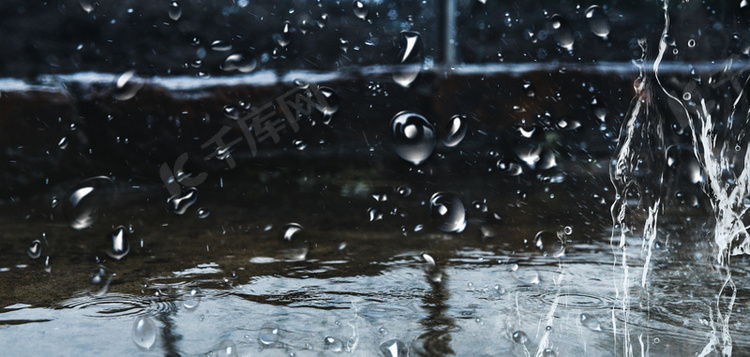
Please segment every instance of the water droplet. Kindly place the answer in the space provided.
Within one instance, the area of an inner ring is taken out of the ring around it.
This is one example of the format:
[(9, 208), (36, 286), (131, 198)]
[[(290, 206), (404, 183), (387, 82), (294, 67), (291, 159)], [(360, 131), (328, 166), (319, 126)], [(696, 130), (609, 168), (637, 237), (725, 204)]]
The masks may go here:
[(46, 256), (45, 260), (44, 267), (45, 272), (50, 273), (52, 272), (51, 262), (50, 260), (50, 256)]
[(259, 332), (258, 337), (258, 341), (264, 346), (271, 346), (277, 343), (279, 339), (279, 327), (276, 323), (267, 322), (262, 325)]
[(520, 331), (517, 331), (513, 332), (512, 337), (513, 341), (520, 344), (524, 344), (524, 345), (530, 341), (525, 333), (525, 332), (518, 330)]
[(563, 256), (565, 253), (565, 244), (562, 239), (561, 239), (554, 234), (545, 231), (541, 231), (536, 234), (534, 241), (535, 247), (542, 252), (544, 256), (549, 256), (557, 258)]
[(321, 112), (325, 116), (324, 123), (329, 124), (331, 116), (337, 112), (340, 104), (340, 100), (338, 96), (331, 88), (324, 86), (320, 86), (318, 90), (325, 98), (325, 103), (316, 103), (317, 110)]
[(508, 162), (501, 160), (499, 160), (496, 165), (500, 171), (511, 176), (517, 176), (523, 173), (523, 168), (518, 164), (514, 162)]
[(585, 16), (587, 20), (589, 27), (593, 34), (602, 38), (606, 40), (610, 32), (610, 23), (607, 16), (602, 8), (596, 5), (591, 5), (585, 12)]
[(565, 18), (558, 14), (554, 14), (550, 19), (552, 25), (554, 38), (559, 46), (564, 48), (572, 52), (574, 41), (575, 41), (573, 29)]
[(212, 354), (211, 352), (211, 357), (238, 357), (238, 355), (235, 343), (229, 339), (224, 339), (214, 350)]
[(170, 18), (174, 21), (178, 21), (182, 15), (182, 11), (180, 6), (178, 2), (173, 0), (170, 4), (168, 14)]
[(250, 57), (246, 57), (241, 54), (232, 54), (225, 59), (221, 66), (221, 70), (229, 72), (230, 71), (238, 71), (242, 73), (249, 73), (255, 70), (257, 66), (257, 62), (254, 58)]
[(431, 123), (424, 117), (418, 114), (410, 112), (401, 112), (395, 115), (391, 122), (391, 127), (393, 135), (395, 150), (401, 158), (415, 165), (419, 165), (425, 161), (432, 153), (435, 147), (435, 130)]
[(526, 96), (529, 97), (535, 97), (535, 87), (530, 83), (527, 82), (523, 84), (523, 90)]
[(552, 326), (548, 325), (545, 327), (545, 331), (549, 332), (550, 333), (554, 332), (554, 330)]
[(455, 115), (449, 120), (446, 131), (447, 135), (443, 141), (443, 144), (448, 147), (455, 147), (462, 141), (466, 134), (468, 129), (467, 117), (464, 115)]
[(603, 124), (606, 121), (607, 109), (603, 104), (601, 104), (597, 98), (593, 98), (591, 102), (591, 106), (593, 113), (597, 119), (598, 118)]
[(398, 63), (402, 65), (410, 65), (406, 68), (397, 70), (393, 73), (393, 78), (396, 83), (405, 88), (408, 88), (418, 76), (421, 69), (422, 47), (421, 36), (418, 32), (410, 31), (402, 31), (400, 34), (400, 48), (401, 48), (398, 59)]
[(298, 150), (302, 151), (307, 147), (307, 143), (302, 139), (297, 139), (293, 140), (293, 146)]
[(41, 256), (42, 252), (42, 248), (41, 241), (35, 239), (27, 249), (27, 255), (32, 259), (37, 259)]
[(131, 70), (126, 72), (119, 76), (116, 82), (116, 87), (113, 96), (116, 100), (122, 101), (126, 101), (131, 99), (143, 88), (144, 84), (143, 82), (136, 80), (132, 80), (136, 72), (135, 70)]
[(129, 252), (130, 249), (129, 242), (127, 241), (125, 229), (123, 226), (119, 226), (109, 235), (109, 239), (111, 242), (111, 247), (106, 250), (107, 255), (108, 255), (114, 259), (119, 260), (126, 256)]
[(325, 349), (334, 352), (339, 353), (344, 351), (344, 345), (343, 341), (335, 337), (330, 336), (326, 336), (324, 339), (324, 343)]
[(602, 328), (600, 322), (594, 317), (583, 312), (580, 316), (580, 321), (582, 325), (593, 331), (597, 331), (598, 332), (602, 331)]
[(84, 11), (88, 13), (92, 12), (98, 4), (98, 3), (93, 0), (79, 0), (79, 4)]
[(232, 46), (231, 42), (226, 41), (222, 40), (214, 40), (210, 45), (211, 50), (218, 52), (224, 52), (232, 50)]
[(368, 208), (369, 221), (372, 222), (378, 221), (383, 219), (384, 216), (382, 212), (376, 208), (370, 208), (369, 210)]
[(544, 357), (557, 357), (557, 355), (555, 351), (554, 350), (550, 348), (545, 348), (542, 355)]
[(303, 234), (303, 227), (297, 223), (287, 223), (282, 229), (282, 239), (289, 248), (283, 250), (284, 255), (288, 260), (299, 261), (304, 260), (309, 250), (309, 244)]
[(405, 343), (397, 339), (391, 339), (380, 344), (380, 350), (383, 357), (407, 357), (409, 354), (408, 348)]
[(149, 317), (137, 317), (134, 323), (131, 331), (132, 339), (138, 347), (148, 350), (153, 346), (156, 340), (157, 331), (156, 326), (152, 319)]
[(403, 197), (407, 197), (411, 195), (412, 191), (412, 189), (408, 186), (401, 186), (397, 188), (397, 193)]
[(200, 288), (194, 288), (189, 291), (183, 295), (182, 300), (182, 304), (184, 308), (188, 311), (192, 311), (196, 310), (199, 305), (201, 300), (202, 292)]
[(291, 34), (292, 30), (290, 21), (285, 21), (283, 24), (281, 33), (279, 37), (277, 38), (277, 42), (279, 46), (284, 47), (288, 46), (291, 41)]
[(58, 145), (58, 147), (63, 150), (67, 148), (69, 143), (67, 137), (63, 137), (59, 140)]
[(207, 218), (210, 214), (210, 211), (207, 209), (203, 208), (199, 208), (197, 211), (197, 216), (199, 219), (203, 219)]
[(168, 200), (172, 205), (173, 212), (178, 215), (183, 215), (188, 209), (191, 206), (197, 201), (198, 195), (198, 190), (193, 187), (187, 189), (185, 193), (181, 196), (173, 197)]
[(430, 198), (430, 212), (433, 219), (436, 223), (439, 229), (444, 232), (452, 232), (461, 233), (465, 229), (467, 224), (466, 217), (466, 211), (464, 205), (458, 197), (449, 193), (437, 192)]
[(695, 39), (691, 39), (693, 38), (689, 39), (687, 43), (688, 47), (692, 48), (695, 47), (696, 43)]
[(572, 227), (568, 226), (565, 226), (563, 230), (564, 234), (567, 235), (571, 235), (573, 231)]
[(362, 1), (358, 0), (354, 0), (353, 3), (353, 11), (355, 15), (359, 18), (365, 21), (368, 14), (368, 10), (366, 6)]
[(74, 188), (70, 193), (66, 195), (66, 199), (62, 203), (62, 213), (73, 229), (80, 230), (90, 227), (96, 221), (108, 202), (117, 200), (115, 186), (111, 178), (103, 176), (88, 179), (83, 181)]

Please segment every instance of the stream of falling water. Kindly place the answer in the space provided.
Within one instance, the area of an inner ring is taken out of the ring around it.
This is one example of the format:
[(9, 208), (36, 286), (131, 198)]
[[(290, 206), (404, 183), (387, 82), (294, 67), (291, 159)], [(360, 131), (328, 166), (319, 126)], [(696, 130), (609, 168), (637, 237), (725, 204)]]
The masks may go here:
[[(700, 167), (699, 175), (703, 190), (710, 203), (714, 220), (713, 237), (717, 271), (723, 282), (717, 296), (715, 308), (709, 308), (711, 333), (705, 346), (698, 356), (706, 356), (715, 351), (724, 356), (732, 356), (732, 337), (730, 333), (730, 319), (736, 296), (736, 288), (732, 279), (730, 268), (731, 257), (750, 253), (750, 234), (743, 218), (750, 207), (750, 156), (745, 129), (750, 119), (750, 107), (743, 91), (749, 78), (744, 70), (733, 70), (733, 60), (728, 59), (722, 71), (700, 75), (693, 74), (686, 84), (674, 79), (664, 80), (659, 74), (659, 69), (667, 49), (670, 27), (669, 2), (664, 0), (664, 25), (652, 71), (645, 71), (646, 40), (640, 41), (643, 56), (640, 63), (640, 75), (634, 84), (635, 95), (628, 114), (622, 124), (619, 143), (610, 170), (610, 176), (617, 196), (611, 208), (613, 223), (611, 246), (619, 259), (614, 266), (623, 268), (623, 279), (614, 283), (619, 306), (612, 313), (615, 341), (621, 336), (622, 346), (615, 345), (615, 355), (621, 347), (623, 356), (634, 356), (634, 347), (628, 325), (631, 303), (631, 291), (638, 286), (628, 269), (629, 242), (640, 239), (643, 268), (640, 278), (640, 287), (648, 302), (648, 278), (652, 249), (657, 236), (659, 214), (665, 209), (663, 187), (669, 184), (665, 180), (664, 173), (668, 163), (668, 139), (664, 131), (673, 121), (687, 124), (691, 140), (692, 152)], [(641, 355), (648, 355), (648, 341), (644, 347), (643, 336), (637, 336)], [(618, 326), (617, 314), (622, 315)]]

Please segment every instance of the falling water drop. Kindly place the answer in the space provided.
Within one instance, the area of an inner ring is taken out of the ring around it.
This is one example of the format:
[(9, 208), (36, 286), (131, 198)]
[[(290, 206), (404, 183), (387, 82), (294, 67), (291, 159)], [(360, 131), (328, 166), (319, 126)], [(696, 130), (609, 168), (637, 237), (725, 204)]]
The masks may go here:
[(394, 146), (396, 151), (401, 158), (415, 165), (419, 165), (425, 161), (433, 152), (435, 147), (435, 130), (431, 123), (424, 117), (418, 114), (410, 112), (400, 112), (394, 116), (391, 122), (391, 126), (394, 142)]
[(291, 41), (291, 34), (292, 30), (291, 28), (291, 24), (289, 21), (285, 21), (283, 24), (282, 30), (280, 35), (277, 40), (277, 42), (279, 46), (284, 47), (288, 46)]
[(436, 223), (439, 229), (444, 232), (450, 232), (461, 233), (465, 229), (467, 224), (466, 217), (466, 211), (464, 205), (458, 197), (449, 193), (437, 192), (430, 198), (430, 212), (433, 219)]
[(580, 316), (580, 321), (582, 325), (593, 331), (601, 332), (602, 328), (600, 322), (594, 317), (583, 312)]
[(232, 46), (231, 42), (226, 41), (222, 40), (214, 40), (210, 45), (211, 50), (218, 52), (224, 52), (232, 50), (233, 46)]
[(156, 340), (157, 331), (154, 321), (149, 317), (137, 317), (134, 323), (131, 331), (132, 339), (138, 347), (143, 349), (148, 350), (153, 346)]
[(307, 147), (307, 143), (302, 139), (297, 139), (293, 140), (293, 146), (298, 150), (303, 151)]
[(553, 31), (554, 38), (559, 46), (564, 48), (568, 50), (568, 51), (572, 51), (575, 39), (573, 29), (565, 18), (558, 14), (554, 14), (550, 19)]
[(354, 0), (352, 5), (354, 14), (359, 18), (365, 21), (368, 14), (368, 10), (365, 4), (360, 0)]
[(65, 150), (68, 146), (69, 143), (67, 137), (63, 137), (59, 140), (58, 145), (58, 147), (63, 150)]
[(292, 222), (285, 225), (282, 229), (282, 240), (288, 248), (284, 249), (282, 252), (287, 259), (294, 261), (300, 261), (305, 259), (309, 251), (309, 243), (304, 236), (304, 229), (300, 224)]
[(464, 115), (457, 115), (452, 116), (447, 125), (446, 134), (444, 141), (443, 139), (443, 144), (448, 147), (455, 147), (462, 141), (466, 134), (468, 129), (467, 126), (467, 117)]
[(548, 256), (557, 258), (563, 256), (566, 248), (563, 240), (554, 234), (545, 231), (541, 231), (536, 234), (534, 241), (535, 246), (538, 250), (542, 252), (544, 256)]
[(99, 217), (99, 216), (108, 203), (117, 199), (114, 183), (110, 177), (100, 176), (84, 180), (66, 195), (66, 199), (62, 203), (62, 213), (73, 229), (80, 230), (90, 227)]
[(408, 348), (405, 343), (397, 339), (391, 339), (380, 344), (380, 352), (383, 357), (406, 357), (410, 354)]
[(210, 214), (210, 211), (207, 209), (203, 208), (199, 208), (197, 211), (197, 216), (199, 219), (203, 219), (207, 218)]
[(182, 10), (178, 2), (173, 0), (170, 4), (168, 13), (170, 18), (174, 21), (178, 21), (180, 18), (182, 14)]
[(41, 256), (42, 252), (42, 248), (41, 241), (37, 240), (34, 240), (31, 245), (27, 248), (27, 255), (32, 259), (37, 259)]
[(596, 5), (591, 5), (585, 12), (585, 16), (587, 20), (589, 27), (593, 34), (602, 38), (606, 40), (610, 32), (610, 24), (609, 20), (607, 16), (602, 8)]
[(111, 246), (106, 250), (107, 255), (108, 255), (114, 259), (120, 260), (126, 256), (129, 252), (130, 248), (128, 240), (127, 240), (125, 228), (122, 226), (118, 226), (109, 236), (109, 241), (111, 242)]
[(79, 4), (84, 11), (88, 13), (92, 12), (95, 8), (97, 4), (94, 0), (79, 0)]
[(275, 345), (279, 339), (279, 327), (276, 323), (268, 322), (262, 325), (259, 332), (258, 337), (258, 342), (262, 345), (267, 347)]
[(108, 291), (112, 280), (112, 275), (109, 274), (107, 270), (104, 266), (100, 265), (94, 271), (91, 276), (92, 290), (89, 292), (91, 296), (97, 297), (101, 297), (105, 295)]
[(167, 201), (172, 203), (172, 208), (174, 213), (178, 215), (183, 215), (188, 209), (191, 206), (197, 201), (198, 195), (198, 190), (192, 186), (191, 188), (187, 189), (185, 193), (181, 196), (172, 197)]

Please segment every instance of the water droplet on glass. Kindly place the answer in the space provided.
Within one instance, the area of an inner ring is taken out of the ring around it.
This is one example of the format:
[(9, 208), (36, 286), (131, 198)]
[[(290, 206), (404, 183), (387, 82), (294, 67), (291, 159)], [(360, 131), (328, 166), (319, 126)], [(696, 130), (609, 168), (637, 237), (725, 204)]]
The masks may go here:
[(568, 51), (572, 51), (575, 38), (574, 37), (574, 33), (572, 28), (566, 19), (562, 16), (558, 14), (554, 14), (550, 19), (553, 31), (554, 38), (559, 46), (564, 48), (568, 50)]
[(80, 230), (90, 227), (99, 217), (102, 211), (110, 200), (116, 200), (116, 190), (112, 179), (104, 176), (100, 176), (84, 180), (71, 191), (62, 202), (62, 209), (64, 217), (68, 220), (69, 224), (73, 229)]
[(156, 326), (152, 319), (149, 317), (138, 317), (135, 321), (132, 328), (131, 332), (132, 338), (136, 345), (140, 348), (148, 350), (153, 346), (156, 340), (157, 331)]
[(210, 214), (210, 211), (207, 209), (203, 208), (199, 208), (197, 211), (197, 216), (199, 219), (203, 219), (207, 218)]
[(198, 195), (198, 190), (193, 187), (187, 189), (185, 193), (181, 196), (173, 197), (168, 200), (172, 205), (173, 212), (178, 215), (183, 215), (188, 209), (191, 206), (197, 201)]
[(343, 341), (335, 337), (330, 336), (326, 336), (324, 339), (324, 345), (326, 350), (339, 353), (344, 351), (344, 345)]
[(358, 0), (354, 0), (353, 3), (353, 11), (355, 15), (359, 18), (365, 21), (368, 14), (368, 10), (366, 6), (362, 1)]
[(173, 0), (170, 4), (168, 13), (170, 18), (174, 21), (178, 21), (182, 15), (182, 11), (180, 6), (178, 2)]
[(408, 65), (408, 68), (396, 70), (393, 75), (393, 78), (396, 83), (405, 88), (409, 87), (417, 77), (421, 69), (422, 47), (421, 36), (418, 32), (410, 31), (402, 31), (400, 34), (400, 48), (401, 48), (398, 59), (398, 63), (402, 65)]
[(592, 5), (585, 12), (585, 16), (587, 20), (589, 27), (593, 34), (602, 38), (606, 39), (610, 32), (610, 23), (607, 16), (602, 8), (596, 5)]
[(403, 342), (397, 339), (391, 339), (380, 344), (380, 349), (382, 357), (407, 357), (409, 353), (407, 345)]
[(118, 226), (109, 236), (109, 241), (111, 242), (111, 246), (106, 250), (107, 255), (108, 255), (114, 259), (119, 260), (126, 256), (129, 252), (130, 249), (129, 242), (127, 241), (125, 228), (122, 226)]
[(602, 328), (600, 322), (594, 317), (583, 312), (580, 316), (580, 321), (582, 325), (593, 331), (602, 331)]
[(468, 127), (467, 118), (465, 115), (455, 115), (449, 120), (446, 131), (447, 135), (443, 141), (443, 144), (448, 147), (455, 147), (462, 141), (465, 136), (467, 132)]
[(401, 112), (395, 115), (391, 122), (391, 127), (394, 140), (395, 149), (399, 156), (405, 160), (415, 165), (419, 165), (425, 161), (432, 153), (435, 147), (435, 130), (431, 123), (424, 117), (418, 114), (409, 112)]
[(267, 322), (262, 325), (259, 332), (258, 336), (258, 340), (260, 344), (267, 347), (273, 345), (277, 343), (279, 339), (279, 327), (276, 323)]
[(250, 57), (246, 57), (241, 54), (232, 54), (225, 59), (221, 66), (221, 70), (229, 72), (230, 71), (238, 71), (242, 73), (249, 73), (255, 70), (257, 66), (257, 62), (254, 58)]
[(529, 340), (525, 332), (521, 331), (516, 331), (512, 333), (512, 338), (514, 342), (521, 344), (525, 344), (529, 342)]
[(27, 255), (32, 259), (37, 259), (41, 256), (42, 252), (42, 248), (41, 241), (35, 239), (27, 249)]
[(285, 21), (283, 24), (281, 33), (279, 37), (277, 38), (277, 42), (279, 46), (284, 47), (288, 46), (291, 41), (291, 34), (292, 30), (290, 21)]
[(231, 42), (226, 41), (222, 40), (214, 40), (210, 45), (211, 50), (218, 52), (224, 52), (232, 50), (232, 46)]
[(449, 193), (437, 192), (430, 198), (430, 212), (433, 219), (436, 223), (439, 229), (444, 232), (452, 232), (461, 233), (465, 229), (467, 224), (466, 217), (466, 211), (464, 205), (458, 197)]
[(182, 304), (184, 308), (188, 311), (194, 311), (199, 306), (201, 299), (202, 292), (200, 288), (193, 288), (185, 294), (182, 299)]
[(143, 88), (144, 84), (143, 82), (136, 80), (132, 80), (136, 72), (135, 70), (131, 70), (126, 72), (119, 76), (116, 82), (116, 87), (113, 96), (116, 100), (122, 101), (126, 101), (131, 99)]

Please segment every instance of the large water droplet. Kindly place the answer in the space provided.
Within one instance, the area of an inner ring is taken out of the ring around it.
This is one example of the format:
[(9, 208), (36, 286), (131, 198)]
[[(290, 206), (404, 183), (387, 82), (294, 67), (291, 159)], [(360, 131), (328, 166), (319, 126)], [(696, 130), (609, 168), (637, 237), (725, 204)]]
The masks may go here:
[(525, 344), (529, 342), (528, 336), (527, 336), (525, 332), (519, 330), (512, 333), (512, 338), (514, 342), (521, 344)]
[(131, 70), (126, 72), (119, 76), (116, 82), (116, 87), (113, 96), (116, 100), (122, 101), (126, 101), (133, 98), (143, 87), (144, 85), (143, 81), (133, 80), (133, 78), (136, 72), (135, 70)]
[(73, 229), (80, 230), (90, 227), (99, 217), (102, 211), (111, 200), (117, 200), (115, 186), (111, 178), (103, 176), (99, 176), (84, 180), (71, 191), (62, 202), (62, 213)]
[(330, 336), (326, 336), (324, 339), (324, 345), (326, 350), (334, 352), (339, 353), (344, 351), (344, 345), (343, 341), (338, 338)]
[(600, 322), (594, 317), (585, 313), (580, 314), (580, 321), (582, 325), (590, 329), (590, 330), (599, 332), (603, 330), (602, 329)]
[(292, 30), (290, 21), (285, 21), (282, 26), (282, 30), (280, 35), (277, 39), (277, 44), (278, 42), (279, 46), (284, 47), (288, 46), (291, 41)]
[(466, 217), (466, 211), (464, 205), (458, 197), (449, 193), (437, 192), (430, 198), (430, 212), (433, 219), (440, 230), (446, 232), (452, 232), (461, 233), (465, 229), (467, 224)]
[(178, 21), (180, 18), (182, 14), (182, 10), (178, 2), (173, 0), (170, 4), (168, 13), (170, 18), (174, 21)]
[(399, 156), (405, 160), (415, 165), (419, 165), (425, 161), (432, 153), (435, 147), (435, 130), (431, 123), (424, 117), (418, 114), (409, 112), (400, 112), (391, 120), (391, 127), (393, 135), (395, 149)]
[(187, 189), (185, 193), (181, 196), (173, 197), (168, 200), (168, 202), (171, 202), (174, 214), (183, 215), (188, 209), (191, 206), (197, 201), (198, 195), (198, 190), (193, 187)]
[(118, 226), (109, 236), (109, 240), (111, 241), (111, 245), (106, 251), (107, 255), (108, 255), (114, 259), (119, 260), (126, 256), (129, 252), (130, 248), (129, 243), (127, 240), (125, 228), (122, 226)]
[(542, 252), (544, 256), (549, 256), (557, 258), (563, 256), (565, 253), (565, 244), (563, 240), (556, 235), (545, 231), (541, 231), (536, 234), (534, 241), (535, 247)]
[(224, 339), (214, 350), (212, 354), (211, 352), (211, 357), (237, 357), (238, 355), (237, 349), (235, 343), (229, 339)]
[(365, 21), (368, 14), (368, 10), (366, 6), (363, 1), (358, 0), (354, 0), (352, 5), (354, 14), (359, 18)]
[(593, 34), (602, 38), (606, 39), (610, 32), (610, 23), (607, 16), (602, 8), (596, 5), (592, 5), (585, 12), (585, 16), (587, 20), (589, 27)]
[(400, 48), (401, 48), (398, 59), (398, 64), (404, 65), (408, 65), (408, 68), (398, 69), (393, 74), (393, 78), (396, 83), (405, 88), (409, 87), (417, 77), (421, 69), (422, 55), (422, 45), (421, 36), (418, 32), (410, 31), (402, 31), (400, 34)]
[(320, 86), (318, 90), (325, 98), (325, 103), (316, 103), (316, 108), (327, 117), (323, 120), (327, 125), (330, 121), (330, 117), (338, 111), (340, 103), (340, 100), (338, 96), (330, 87)]
[(267, 347), (272, 346), (278, 342), (279, 338), (279, 327), (276, 323), (268, 322), (262, 325), (259, 332), (258, 336), (258, 340), (260, 344)]
[(307, 254), (309, 251), (309, 243), (303, 235), (303, 227), (297, 223), (287, 223), (282, 229), (282, 239), (288, 248), (284, 249), (282, 252), (287, 259), (295, 261), (300, 261), (305, 259)]
[(228, 56), (222, 64), (221, 69), (228, 72), (231, 71), (238, 71), (242, 73), (249, 73), (255, 70), (257, 66), (257, 62), (254, 58), (250, 57), (246, 57), (241, 54), (233, 54)]
[(447, 125), (446, 136), (444, 140), (443, 139), (443, 144), (448, 147), (455, 147), (462, 141), (465, 136), (467, 132), (468, 127), (467, 118), (465, 115), (454, 115), (449, 121)]
[(27, 255), (32, 259), (37, 259), (41, 256), (42, 252), (42, 246), (40, 241), (38, 240), (34, 240), (31, 245), (27, 248)]
[(409, 355), (409, 351), (407, 345), (403, 342), (397, 339), (393, 339), (381, 343), (380, 348), (381, 353), (383, 357), (406, 357)]
[(575, 39), (573, 29), (565, 18), (558, 14), (554, 14), (550, 19), (553, 31), (554, 37), (558, 45), (570, 51), (572, 51)]
[(141, 348), (148, 350), (153, 346), (156, 340), (157, 331), (154, 321), (149, 317), (138, 317), (135, 321), (132, 328), (131, 332), (132, 338), (136, 345)]

